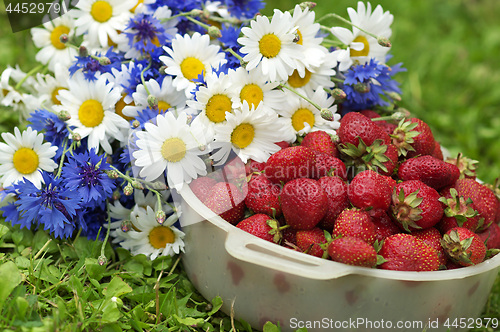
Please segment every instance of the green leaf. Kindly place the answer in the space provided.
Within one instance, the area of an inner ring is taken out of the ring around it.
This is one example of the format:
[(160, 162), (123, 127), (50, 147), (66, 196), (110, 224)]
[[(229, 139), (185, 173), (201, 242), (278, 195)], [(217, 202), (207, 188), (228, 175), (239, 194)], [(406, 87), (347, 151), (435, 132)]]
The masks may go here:
[(125, 282), (124, 282), (122, 278), (115, 275), (105, 289), (104, 287), (103, 294), (106, 298), (119, 297), (125, 294), (132, 292), (132, 288)]
[(27, 300), (23, 297), (16, 297), (15, 301), (16, 315), (17, 319), (21, 320), (25, 320), (26, 318), (26, 313), (29, 306), (29, 304)]
[(219, 296), (215, 296), (217, 297), (213, 298), (211, 302), (212, 306), (212, 311), (211, 309), (209, 313), (208, 311), (208, 315), (211, 316), (217, 312), (218, 311), (219, 311), (223, 304), (223, 301), (221, 297)]
[(98, 263), (97, 259), (93, 258), (85, 258), (85, 269), (87, 272), (90, 278), (94, 279), (98, 281), (101, 280), (107, 268), (103, 265), (98, 264)]
[(9, 232), (9, 228), (5, 225), (0, 223), (0, 239)]
[(281, 327), (280, 329), (279, 324), (278, 322), (278, 326), (269, 321), (265, 323), (263, 327), (263, 332), (281, 332)]
[(14, 289), (14, 288), (20, 284), (22, 280), (22, 276), (19, 270), (14, 262), (9, 261), (0, 265), (0, 309), (2, 309), (5, 301), (9, 295)]
[(204, 319), (202, 318), (196, 318), (188, 317), (182, 318), (175, 314), (173, 316), (177, 321), (179, 323), (188, 326), (195, 326), (200, 325), (204, 323)]

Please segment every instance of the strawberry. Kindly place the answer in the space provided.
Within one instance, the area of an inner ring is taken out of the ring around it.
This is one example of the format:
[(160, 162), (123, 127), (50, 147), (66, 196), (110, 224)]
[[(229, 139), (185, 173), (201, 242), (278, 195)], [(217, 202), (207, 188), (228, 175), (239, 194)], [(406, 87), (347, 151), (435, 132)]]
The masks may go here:
[(203, 177), (199, 177), (193, 180), (192, 181), (189, 185), (192, 191), (201, 202), (203, 202), (208, 198), (210, 191), (217, 182), (216, 180), (210, 177), (204, 176)]
[(487, 229), (482, 232), (478, 233), (478, 235), (481, 239), (486, 245), (488, 250), (489, 249), (500, 249), (500, 227), (497, 223), (492, 223)]
[(372, 221), (371, 218), (367, 212), (363, 211), (354, 208), (352, 209), (346, 209), (342, 211), (335, 222), (332, 234), (333, 237), (342, 236), (351, 236), (356, 237), (361, 239), (369, 244), (373, 244), (376, 239), (376, 233), (375, 226)]
[(259, 173), (263, 172), (266, 164), (265, 162), (258, 162), (252, 159), (249, 159), (245, 165), (245, 169), (246, 173), (247, 176), (252, 174), (255, 173)]
[(325, 193), (328, 199), (328, 206), (327, 211), (324, 217), (317, 226), (330, 231), (334, 228), (334, 223), (340, 213), (345, 209), (349, 207), (348, 193), (348, 187), (346, 183), (340, 178), (336, 176), (327, 176), (319, 179), (318, 182)]
[(474, 204), (475, 209), (478, 211), (480, 217), (484, 219), (484, 228), (488, 227), (491, 223), (499, 221), (497, 219), (500, 215), (497, 216), (498, 212), (500, 209), (500, 203), (493, 191), (485, 185), (480, 183), (473, 179), (464, 178), (456, 181), (454, 187), (460, 196), (463, 196), (466, 200), (470, 198)]
[(290, 143), (289, 143), (285, 141), (282, 141), (274, 143), (283, 149), (289, 147), (290, 147)]
[(373, 246), (358, 238), (350, 236), (346, 236), (334, 240), (330, 243), (327, 250), (329, 255), (333, 261), (356, 266), (360, 266), (372, 268), (376, 266), (377, 262), (377, 253)]
[(361, 139), (366, 146), (370, 146), (378, 139), (382, 140), (383, 144), (390, 144), (390, 139), (386, 132), (374, 123), (369, 117), (357, 112), (350, 112), (342, 117), (339, 128), (337, 131), (340, 141), (343, 145), (351, 144), (358, 147)]
[(436, 227), (431, 227), (423, 230), (417, 230), (412, 232), (412, 235), (421, 240), (430, 247), (436, 250), (438, 254), (439, 260), (441, 266), (446, 266), (447, 257), (441, 244), (441, 239), (442, 237), (440, 232)]
[(309, 148), (302, 146), (291, 146), (283, 149), (271, 155), (268, 159), (264, 170), (266, 175), (273, 183), (286, 182), (299, 178), (308, 178), (314, 173), (315, 156), (314, 152)]
[(435, 140), (432, 132), (430, 128), (427, 123), (420, 119), (416, 118), (410, 118), (409, 121), (418, 124), (413, 130), (419, 133), (418, 135), (413, 138), (414, 142), (410, 145), (413, 147), (414, 151), (408, 151), (407, 158), (415, 157), (419, 155), (429, 155), (433, 153), (435, 149)]
[(397, 184), (392, 196), (391, 209), (393, 218), (407, 231), (418, 229), (424, 229), (436, 225), (441, 219), (443, 215), (443, 207), (439, 201), (440, 196), (437, 191), (419, 180), (407, 180)]
[(275, 217), (281, 215), (282, 211), (279, 197), (281, 192), (281, 188), (279, 184), (272, 183), (264, 174), (258, 174), (260, 175), (253, 176), (248, 183), (247, 190), (248, 190), (247, 195), (245, 198), (245, 205), (255, 213), (263, 213)]
[(260, 213), (251, 216), (243, 220), (236, 224), (236, 227), (256, 236), (267, 241), (278, 243), (281, 241), (281, 235), (278, 222), (274, 219), (265, 214)]
[(429, 155), (425, 155), (412, 158), (410, 158), (400, 164), (398, 171), (398, 177), (402, 180), (419, 180), (437, 190), (439, 190), (447, 186), (453, 185), (460, 175), (459, 169), (454, 165), (443, 161)]
[(289, 181), (284, 185), (281, 196), (281, 201), (282, 211), (287, 223), (293, 228), (299, 230), (306, 230), (314, 228), (326, 214), (328, 207), (328, 199), (324, 191), (316, 180), (305, 178), (300, 178)]
[(457, 166), (460, 172), (460, 178), (468, 178), (475, 179), (476, 177), (476, 173), (477, 165), (478, 161), (468, 158), (459, 153), (456, 158), (448, 158), (447, 157), (446, 162), (454, 165)]
[(321, 178), (321, 177), (334, 175), (338, 176), (344, 180), (347, 180), (347, 170), (345, 165), (342, 160), (329, 154), (322, 152), (315, 151), (315, 165), (314, 172), (312, 178), (317, 179)]
[(327, 240), (322, 229), (316, 227), (309, 230), (300, 230), (296, 232), (296, 244), (299, 249), (303, 252), (311, 255), (317, 257), (323, 257), (324, 251), (320, 245), (327, 242)]
[(348, 193), (349, 201), (357, 208), (366, 210), (373, 209), (379, 209), (384, 211), (388, 210), (391, 203), (391, 196), (392, 192), (388, 183), (383, 176), (372, 170), (366, 170), (356, 175), (349, 184)]
[(392, 144), (388, 144), (386, 150), (384, 154), (386, 161), (382, 162), (383, 167), (378, 167), (379, 169), (378, 170), (382, 175), (391, 176), (395, 170), (398, 165), (398, 153), (397, 148), (396, 146)]
[(473, 202), (470, 198), (466, 200), (462, 196), (458, 196), (458, 193), (455, 188), (449, 188), (442, 191), (442, 196), (439, 200), (444, 206), (444, 215), (440, 222), (436, 225), (443, 234), (452, 228), (457, 227), (464, 227), (474, 232), (481, 226), (484, 220), (479, 217), (478, 213), (475, 209)]
[(410, 234), (400, 233), (387, 237), (384, 241), (378, 254), (382, 256), (385, 260), (380, 266), (381, 269), (404, 271), (435, 271), (439, 269), (440, 264), (438, 254), (436, 250), (430, 247), (421, 240)]
[(468, 229), (461, 227), (457, 227), (450, 230), (444, 234), (442, 239), (441, 244), (445, 252), (452, 261), (463, 266), (475, 265), (480, 263), (485, 259), (487, 247), (478, 235)]
[(297, 231), (289, 227), (288, 228), (284, 228), (281, 233), (282, 233), (282, 239), (281, 244), (286, 247), (290, 248), (295, 249), (297, 245), (296, 235)]
[(333, 139), (329, 134), (324, 131), (319, 130), (317, 131), (313, 131), (306, 134), (303, 139), (300, 145), (304, 146), (316, 151), (323, 152), (338, 158), (339, 157), (339, 153)]
[(401, 232), (400, 228), (395, 222), (391, 220), (387, 213), (381, 213), (376, 216), (372, 216), (372, 221), (375, 225), (376, 239), (380, 243), (387, 237)]
[(444, 160), (443, 152), (440, 143), (437, 141), (435, 141), (435, 146), (433, 152), (429, 155), (431, 155), (436, 158), (440, 160)]
[(209, 193), (208, 197), (205, 201), (204, 204), (214, 212), (227, 221), (232, 224), (236, 224), (243, 219), (245, 210), (244, 197), (240, 190), (233, 183), (223, 182), (219, 182), (213, 186)]

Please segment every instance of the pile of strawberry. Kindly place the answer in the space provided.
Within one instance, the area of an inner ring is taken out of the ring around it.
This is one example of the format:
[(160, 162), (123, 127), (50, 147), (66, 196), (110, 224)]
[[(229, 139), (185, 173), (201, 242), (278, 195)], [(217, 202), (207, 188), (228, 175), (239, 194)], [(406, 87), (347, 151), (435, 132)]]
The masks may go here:
[(297, 251), (351, 265), (402, 271), (432, 271), (440, 269), (450, 269), (478, 264), (497, 252), (500, 247), (500, 204), (493, 187), (476, 181), (475, 162), (460, 155), (453, 159), (443, 157), (442, 150), (428, 125), (418, 118), (405, 118), (399, 121), (384, 118), (372, 110), (350, 112), (343, 116), (335, 138), (322, 131), (310, 132), (291, 146), (285, 142), (280, 142), (281, 150), (271, 155), (265, 164), (250, 160), (246, 165), (246, 183), (239, 185), (209, 176), (196, 179), (189, 186), (203, 203), (233, 225), (260, 238)]

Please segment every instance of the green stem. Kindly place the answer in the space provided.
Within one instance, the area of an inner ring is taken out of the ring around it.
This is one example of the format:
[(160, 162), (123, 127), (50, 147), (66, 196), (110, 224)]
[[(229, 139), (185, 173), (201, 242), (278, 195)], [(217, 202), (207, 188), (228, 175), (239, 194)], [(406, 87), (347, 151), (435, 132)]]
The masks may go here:
[(65, 160), (65, 156), (67, 152), (71, 149), (71, 145), (67, 150), (67, 146), (68, 140), (67, 138), (64, 139), (63, 148), (63, 153), (62, 153), (58, 168), (57, 175), (56, 173), (55, 178), (58, 178), (61, 174), (63, 165)]
[(210, 28), (210, 25), (204, 23), (195, 19), (190, 16), (186, 16), (187, 19), (196, 24), (202, 27), (207, 30)]
[(22, 79), (16, 84), (15, 89), (15, 90), (19, 90), (23, 83), (30, 77), (37, 72), (43, 69), (46, 65), (43, 65), (41, 64), (31, 70), (25, 75), (23, 79)]
[(146, 67), (147, 68), (144, 68), (141, 72), (141, 80), (142, 84), (144, 87), (148, 95), (150, 95), (150, 93), (145, 83), (144, 74), (144, 72), (150, 68), (152, 62), (150, 61)]
[(227, 48), (226, 50), (225, 48), (225, 51), (230, 53), (234, 56), (242, 63), (244, 63), (243, 57), (242, 57), (231, 48)]
[(294, 89), (284, 84), (282, 84), (278, 87), (283, 88), (284, 88), (292, 92), (301, 98), (305, 100), (320, 111), (321, 111), (322, 107), (318, 105), (318, 104), (314, 102), (309, 98), (307, 96), (303, 95)]

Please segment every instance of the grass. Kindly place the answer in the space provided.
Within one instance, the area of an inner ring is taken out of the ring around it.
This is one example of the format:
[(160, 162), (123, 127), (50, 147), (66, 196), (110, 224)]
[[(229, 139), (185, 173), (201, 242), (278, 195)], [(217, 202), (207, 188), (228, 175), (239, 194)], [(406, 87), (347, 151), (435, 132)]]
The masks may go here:
[[(245, 323), (234, 322), (219, 310), (221, 299), (203, 299), (188, 280), (177, 258), (166, 258), (149, 261), (143, 256), (131, 257), (128, 252), (97, 242), (78, 237), (69, 243), (51, 239), (42, 231), (19, 230), (1, 222), (0, 230), (0, 327), (21, 331), (72, 331), (95, 330), (109, 331), (132, 330), (178, 331), (193, 330), (251, 330)], [(402, 105), (431, 126), (437, 139), (454, 153), (459, 151), (480, 162), (478, 172), (480, 178), (491, 183), (500, 173), (500, 119), (497, 115), (500, 102), (499, 84), (500, 28), (496, 13), (500, 12), (500, 2), (493, 0), (393, 1), (381, 0), (374, 2), (394, 14), (392, 59), (389, 64), (402, 62), (409, 71), (398, 74), (403, 92)], [(0, 5), (0, 72), (8, 65), (19, 64), (24, 71), (28, 71), (35, 66), (35, 51), (29, 32), (11, 33), (3, 6)], [(500, 319), (500, 278), (495, 284), (483, 313), (484, 317)], [(333, 2), (324, 1), (317, 6), (317, 16), (332, 11), (345, 16), (347, 6), (355, 6), (355, 1), (337, 0)], [(10, 131), (17, 122), (18, 116), (4, 107), (0, 112), (0, 131)], [(269, 1), (265, 13), (271, 13), (272, 8), (290, 9), (291, 2), (286, 0)], [(103, 249), (107, 260), (106, 265), (100, 265), (98, 261)], [(270, 325), (265, 329), (272, 332), (276, 328)], [(326, 23), (332, 25), (340, 24), (333, 20)]]

